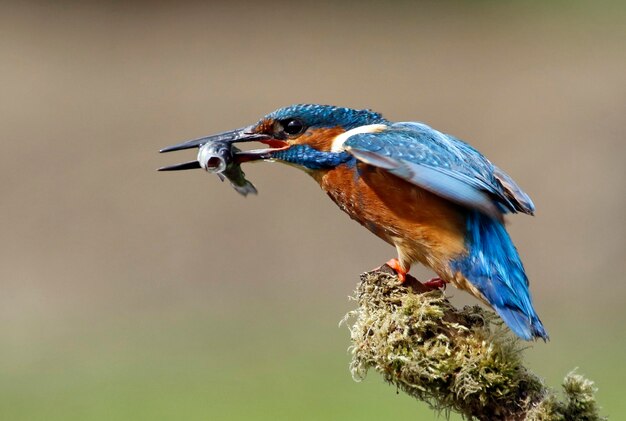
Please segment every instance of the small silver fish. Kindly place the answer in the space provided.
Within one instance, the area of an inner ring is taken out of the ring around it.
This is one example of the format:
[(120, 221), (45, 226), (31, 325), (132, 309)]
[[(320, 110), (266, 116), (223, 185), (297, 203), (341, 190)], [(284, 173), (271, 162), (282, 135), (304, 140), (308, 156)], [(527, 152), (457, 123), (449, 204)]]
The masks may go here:
[(272, 158), (271, 152), (276, 149), (263, 149), (242, 151), (233, 145), (237, 142), (265, 141), (272, 140), (270, 135), (252, 132), (246, 127), (210, 136), (198, 138), (163, 148), (160, 153), (199, 148), (197, 160), (180, 163), (159, 168), (158, 171), (175, 171), (195, 169), (203, 169), (208, 172), (217, 174), (222, 181), (227, 178), (235, 190), (244, 196), (251, 194), (257, 194), (256, 188), (246, 179), (241, 167), (242, 163)]
[(217, 174), (222, 181), (226, 178), (237, 192), (245, 196), (251, 193), (257, 195), (257, 191), (253, 184), (245, 178), (245, 173), (242, 171), (240, 163), (235, 158), (236, 154), (242, 151), (234, 146), (232, 142), (222, 141), (213, 141), (200, 146), (197, 158), (200, 167), (208, 172)]

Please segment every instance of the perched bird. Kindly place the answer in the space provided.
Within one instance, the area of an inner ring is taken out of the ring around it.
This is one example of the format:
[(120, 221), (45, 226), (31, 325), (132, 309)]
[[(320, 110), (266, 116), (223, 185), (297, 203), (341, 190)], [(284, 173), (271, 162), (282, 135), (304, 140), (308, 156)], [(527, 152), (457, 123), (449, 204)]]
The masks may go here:
[(396, 248), (398, 257), (387, 262), (403, 281), (413, 262), (420, 262), (436, 272), (440, 283), (451, 283), (490, 305), (519, 337), (528, 340), (539, 338), (546, 340), (548, 336), (533, 306), (529, 290), (529, 283), (520, 258), (504, 226), (503, 214), (520, 212), (533, 215), (534, 205), (528, 195), (504, 172), (467, 143), (418, 122), (390, 122), (377, 112), (322, 105), (306, 104), (281, 108), (267, 115), (255, 124), (244, 128), (186, 142), (166, 148), (162, 152), (198, 147), (216, 140), (235, 142), (260, 141), (270, 148), (236, 153), (238, 162), (261, 160), (276, 160), (301, 168), (312, 176), (335, 203), (353, 219)]

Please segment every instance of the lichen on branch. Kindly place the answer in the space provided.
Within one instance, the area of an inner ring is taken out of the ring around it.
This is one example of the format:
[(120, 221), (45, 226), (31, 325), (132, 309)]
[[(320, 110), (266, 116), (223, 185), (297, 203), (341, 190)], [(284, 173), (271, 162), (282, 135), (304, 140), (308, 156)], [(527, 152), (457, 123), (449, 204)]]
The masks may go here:
[(561, 401), (539, 378), (524, 367), (522, 359), (523, 344), (513, 336), (494, 313), (477, 306), (467, 306), (461, 310), (454, 308), (441, 291), (430, 291), (411, 276), (403, 285), (385, 268), (363, 274), (355, 295), (359, 307), (345, 316), (350, 322), (352, 361), (350, 367), (354, 380), (363, 380), (371, 367), (379, 372), (385, 380), (404, 392), (428, 404), (436, 411), (454, 411), (469, 419), (490, 420), (601, 420), (595, 400), (593, 383), (571, 372), (564, 382), (565, 399)]

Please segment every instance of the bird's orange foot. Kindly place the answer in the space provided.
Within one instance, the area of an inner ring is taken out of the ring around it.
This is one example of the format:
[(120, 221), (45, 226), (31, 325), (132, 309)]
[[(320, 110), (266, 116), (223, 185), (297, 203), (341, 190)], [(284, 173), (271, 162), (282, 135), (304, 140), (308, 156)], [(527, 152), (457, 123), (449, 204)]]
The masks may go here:
[(405, 283), (406, 277), (408, 271), (405, 271), (402, 267), (398, 259), (394, 258), (385, 263), (387, 265), (393, 269), (396, 273), (401, 283)]
[(432, 278), (432, 279), (428, 281), (423, 283), (423, 285), (429, 289), (434, 290), (441, 289), (445, 290), (446, 286), (446, 282), (440, 278)]

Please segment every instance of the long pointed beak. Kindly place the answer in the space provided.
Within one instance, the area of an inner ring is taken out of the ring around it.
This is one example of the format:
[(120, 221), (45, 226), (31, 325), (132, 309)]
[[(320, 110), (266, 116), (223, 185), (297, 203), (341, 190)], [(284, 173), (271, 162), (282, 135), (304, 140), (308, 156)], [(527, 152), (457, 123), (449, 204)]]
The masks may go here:
[[(271, 152), (287, 148), (290, 145), (285, 141), (275, 139), (270, 135), (254, 133), (251, 126), (191, 140), (174, 145), (166, 147), (159, 151), (162, 153), (194, 148), (200, 148), (210, 143), (231, 145), (238, 142), (245, 142), (256, 141), (267, 144), (270, 148), (248, 151), (242, 151), (233, 147), (235, 151), (230, 159), (236, 164), (271, 158)], [(192, 161), (159, 168), (158, 171), (176, 171), (203, 168), (208, 169), (200, 161)]]
[(158, 152), (163, 153), (199, 147), (210, 142), (226, 142), (233, 143), (237, 142), (258, 141), (268, 140), (272, 137), (268, 135), (255, 133), (251, 131), (251, 127), (246, 127), (209, 136), (190, 140), (174, 145), (163, 148)]
[(200, 163), (197, 161), (191, 161), (183, 163), (162, 167), (157, 169), (157, 171), (176, 171), (194, 169), (200, 169), (201, 167)]

